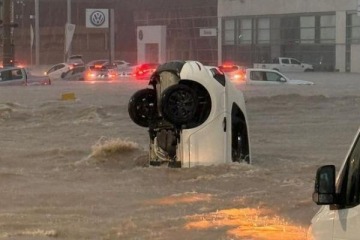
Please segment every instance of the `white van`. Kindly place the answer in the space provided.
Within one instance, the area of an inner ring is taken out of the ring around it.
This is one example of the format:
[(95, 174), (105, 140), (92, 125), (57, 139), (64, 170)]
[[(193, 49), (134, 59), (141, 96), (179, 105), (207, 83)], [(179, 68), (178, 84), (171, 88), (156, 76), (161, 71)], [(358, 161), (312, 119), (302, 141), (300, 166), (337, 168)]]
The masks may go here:
[(167, 164), (173, 167), (191, 167), (199, 165), (209, 165), (233, 162), (242, 162), (251, 163), (250, 144), (248, 130), (248, 124), (245, 106), (245, 102), (242, 92), (233, 85), (218, 68), (205, 66), (197, 61), (174, 61), (161, 64), (153, 74), (149, 81), (150, 88), (142, 89), (134, 93), (129, 102), (128, 108), (130, 117), (137, 125), (148, 128), (150, 141), (149, 150), (150, 165), (158, 165)]
[(319, 205), (323, 205), (316, 215), (312, 219), (308, 234), (308, 239), (321, 240), (360, 240), (360, 140), (359, 129), (350, 149), (337, 177), (335, 177), (335, 165), (328, 165), (320, 167), (317, 172), (313, 197), (314, 202)]

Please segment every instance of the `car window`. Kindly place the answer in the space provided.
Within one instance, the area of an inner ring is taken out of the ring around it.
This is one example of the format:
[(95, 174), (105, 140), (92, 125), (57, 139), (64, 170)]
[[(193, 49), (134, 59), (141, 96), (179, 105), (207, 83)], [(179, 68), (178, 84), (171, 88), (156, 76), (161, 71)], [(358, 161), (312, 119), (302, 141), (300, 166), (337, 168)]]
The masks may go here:
[(5, 70), (7, 71), (2, 71), (1, 74), (0, 78), (1, 76), (1, 81), (6, 81), (11, 80), (11, 71), (9, 70)]
[(298, 60), (294, 59), (291, 59), (291, 63), (294, 64), (300, 65), (301, 64)]
[(289, 59), (282, 59), (282, 63), (285, 64), (289, 64), (290, 63)]
[(11, 73), (12, 79), (22, 79), (23, 77), (22, 71), (19, 69), (15, 69), (11, 70)]
[(260, 81), (265, 81), (266, 79), (264, 75), (264, 72), (260, 71), (252, 71), (251, 70), (250, 75), (251, 80)]
[(57, 70), (65, 67), (65, 65), (63, 64), (58, 64), (49, 69), (47, 73), (48, 73), (48, 74), (53, 72)]
[(269, 81), (280, 81), (281, 76), (277, 73), (273, 72), (267, 72), (266, 75), (266, 80)]

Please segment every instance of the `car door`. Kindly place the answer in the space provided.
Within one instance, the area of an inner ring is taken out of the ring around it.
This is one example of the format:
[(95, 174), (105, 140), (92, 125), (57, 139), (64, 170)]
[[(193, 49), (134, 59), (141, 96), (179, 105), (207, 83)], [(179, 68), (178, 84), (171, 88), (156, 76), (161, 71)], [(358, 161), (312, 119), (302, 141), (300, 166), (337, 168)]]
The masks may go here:
[(297, 61), (299, 60), (294, 59), (290, 59), (291, 67), (291, 71), (294, 72), (301, 72), (305, 70), (302, 67), (301, 62)]
[(279, 70), (281, 72), (291, 72), (292, 70), (291, 64), (289, 59), (285, 58), (284, 59), (280, 59)]
[(266, 83), (271, 84), (282, 84), (286, 82), (286, 80), (283, 76), (276, 72), (265, 72), (266, 79)]
[(19, 69), (7, 69), (9, 70), (5, 70), (1, 71), (0, 76), (0, 85), (3, 86), (9, 86), (22, 85), (26, 85), (25, 79), (21, 74), (21, 70)]
[(250, 79), (247, 81), (251, 84), (256, 85), (269, 85), (280, 84), (280, 76), (278, 73), (274, 72), (270, 72), (259, 70), (252, 70), (250, 73)]
[(47, 74), (50, 78), (54, 80), (55, 79), (59, 79), (61, 78), (61, 74), (64, 72), (65, 72), (69, 69), (65, 64), (61, 63), (59, 64), (58, 64), (52, 67), (47, 73)]
[(346, 163), (340, 175), (339, 184), (339, 196), (342, 202), (339, 205), (339, 209), (335, 212), (334, 221), (334, 240), (359, 240), (360, 212), (360, 142), (358, 136), (353, 148), (350, 153)]

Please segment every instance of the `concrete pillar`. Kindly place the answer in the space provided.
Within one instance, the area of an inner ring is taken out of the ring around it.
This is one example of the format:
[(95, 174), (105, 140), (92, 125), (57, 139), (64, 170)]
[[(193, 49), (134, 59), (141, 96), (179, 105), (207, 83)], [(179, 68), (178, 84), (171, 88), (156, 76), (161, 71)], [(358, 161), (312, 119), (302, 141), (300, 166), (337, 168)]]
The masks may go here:
[(346, 11), (337, 11), (336, 14), (336, 35), (335, 39), (336, 45), (335, 55), (336, 57), (335, 65), (335, 69), (341, 72), (345, 72), (346, 68)]
[(219, 17), (218, 20), (218, 29), (217, 33), (218, 39), (218, 63), (216, 64), (221, 65), (223, 60), (222, 59), (222, 35), (223, 37), (222, 30), (222, 21), (223, 21), (221, 17)]
[(282, 56), (281, 49), (281, 45), (280, 26), (280, 18), (274, 18), (270, 20), (272, 22), (270, 23), (271, 29), (270, 33), (271, 49), (271, 61), (273, 58), (280, 57)]

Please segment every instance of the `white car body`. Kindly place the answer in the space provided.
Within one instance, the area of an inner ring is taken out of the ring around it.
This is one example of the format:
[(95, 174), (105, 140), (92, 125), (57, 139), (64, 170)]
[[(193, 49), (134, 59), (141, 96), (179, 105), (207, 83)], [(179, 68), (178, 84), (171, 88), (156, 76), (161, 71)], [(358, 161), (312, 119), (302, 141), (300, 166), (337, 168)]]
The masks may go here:
[(360, 170), (360, 128), (349, 150), (340, 170), (335, 183), (335, 166), (331, 165), (324, 166), (319, 168), (317, 174), (313, 199), (318, 205), (323, 205), (318, 212), (313, 218), (308, 233), (308, 240), (356, 240), (360, 239)]
[(302, 85), (313, 85), (314, 83), (309, 81), (301, 80), (297, 80), (291, 79), (286, 76), (280, 72), (276, 71), (276, 70), (257, 68), (249, 68), (245, 70), (246, 72), (244, 81), (246, 84), (261, 85), (272, 85), (281, 84)]
[[(196, 61), (178, 61), (163, 64), (159, 66), (151, 78), (150, 83), (156, 91), (156, 101), (153, 105), (157, 116), (154, 121), (149, 123), (150, 141), (150, 165), (157, 165), (167, 163), (171, 166), (184, 167), (191, 167), (199, 165), (210, 165), (234, 162), (243, 162), (251, 163), (250, 144), (244, 97), (241, 91), (237, 90), (231, 82), (219, 69), (212, 67), (207, 67)], [(182, 118), (181, 106), (188, 104), (188, 100), (180, 101), (185, 98), (187, 89), (193, 89), (199, 101), (192, 120), (181, 122), (175, 115), (180, 112), (179, 118)], [(134, 120), (134, 104), (137, 100), (133, 97), (129, 102), (129, 116)], [(172, 113), (173, 108), (177, 109)]]
[(303, 63), (298, 60), (293, 58), (283, 57), (278, 57), (273, 60), (273, 63), (254, 63), (254, 68), (258, 68), (271, 69), (276, 70), (282, 72), (305, 72), (314, 71), (314, 69), (312, 65), (311, 64)]
[(44, 74), (46, 75), (52, 80), (50, 81), (57, 80), (61, 79), (61, 75), (71, 69), (73, 66), (72, 64), (64, 63), (59, 63), (54, 65)]

